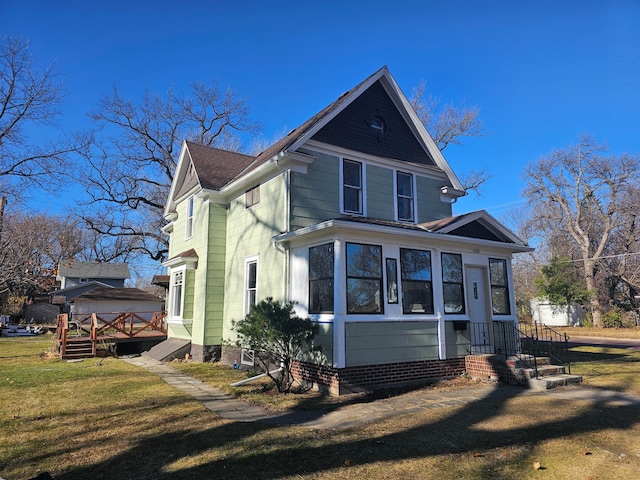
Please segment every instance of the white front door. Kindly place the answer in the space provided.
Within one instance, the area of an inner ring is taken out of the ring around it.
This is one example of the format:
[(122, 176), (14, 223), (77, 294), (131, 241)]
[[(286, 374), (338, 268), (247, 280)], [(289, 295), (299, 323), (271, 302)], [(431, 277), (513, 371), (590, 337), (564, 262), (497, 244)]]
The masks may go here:
[(493, 353), (490, 325), (490, 321), (488, 313), (489, 299), (487, 295), (486, 280), (486, 269), (481, 267), (467, 267), (466, 272), (466, 285), (469, 314), (471, 322), (472, 352), (477, 353)]

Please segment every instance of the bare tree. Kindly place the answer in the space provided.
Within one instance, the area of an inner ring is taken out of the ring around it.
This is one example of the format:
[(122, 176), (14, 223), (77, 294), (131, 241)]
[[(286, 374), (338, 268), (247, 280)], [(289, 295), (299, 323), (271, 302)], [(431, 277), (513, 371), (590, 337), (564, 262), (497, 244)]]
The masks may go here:
[[(440, 150), (444, 150), (450, 145), (461, 145), (463, 138), (483, 136), (484, 128), (479, 118), (480, 110), (476, 107), (455, 106), (451, 104), (442, 105), (441, 98), (426, 93), (426, 83), (422, 80), (412, 91), (412, 95), (409, 101), (412, 107)], [(483, 184), (491, 178), (486, 167), (479, 169), (474, 169), (460, 176), (460, 180), (466, 190), (473, 190), (479, 195)]]
[(85, 248), (83, 236), (76, 227), (74, 220), (69, 217), (59, 217), (42, 214), (33, 215), (20, 212), (15, 214), (5, 214), (3, 230), (0, 234), (0, 268), (3, 273), (0, 279), (0, 294), (25, 296), (48, 291), (53, 285), (56, 269), (60, 263), (73, 259), (77, 255)]
[(131, 253), (143, 254), (154, 260), (164, 260), (168, 251), (168, 241), (161, 231), (163, 210), (177, 164), (182, 141), (186, 139), (210, 146), (232, 150), (240, 150), (239, 132), (256, 132), (257, 125), (248, 120), (248, 106), (230, 90), (223, 91), (201, 83), (193, 83), (189, 95), (177, 94), (170, 90), (165, 98), (148, 92), (138, 104), (122, 97), (116, 88), (112, 94), (103, 97), (98, 109), (89, 114), (100, 128), (100, 140), (86, 160), (86, 171), (82, 177), (90, 197), (90, 211), (82, 216), (88, 227), (100, 235), (120, 243), (111, 249), (125, 255)]
[[(597, 276), (610, 241), (615, 232), (628, 228), (629, 218), (620, 202), (625, 192), (635, 187), (639, 179), (640, 156), (624, 155), (617, 156), (607, 155), (604, 147), (598, 144), (590, 137), (584, 136), (575, 147), (555, 151), (526, 167), (525, 172), (526, 188), (524, 194), (533, 208), (537, 220), (551, 226), (560, 225), (577, 247), (587, 290), (597, 291)], [(601, 291), (590, 300), (594, 326), (602, 326), (602, 307), (603, 295)]]
[(88, 139), (79, 135), (69, 136), (54, 140), (42, 139), (41, 129), (54, 125), (61, 112), (60, 107), (65, 92), (52, 65), (42, 70), (36, 67), (29, 49), (29, 42), (17, 36), (5, 36), (0, 44), (0, 193), (14, 197), (20, 196), (28, 188), (34, 185), (52, 191), (61, 183), (67, 170), (69, 155), (88, 145)]

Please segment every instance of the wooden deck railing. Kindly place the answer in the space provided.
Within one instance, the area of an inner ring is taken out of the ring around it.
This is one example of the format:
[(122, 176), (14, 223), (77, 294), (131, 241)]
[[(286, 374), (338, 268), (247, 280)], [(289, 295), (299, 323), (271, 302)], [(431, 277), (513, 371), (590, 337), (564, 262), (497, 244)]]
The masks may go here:
[[(132, 338), (154, 332), (166, 335), (167, 331), (164, 321), (167, 312), (123, 312), (115, 314), (107, 313), (75, 314), (70, 321), (68, 314), (61, 314), (57, 316), (57, 323), (56, 338), (61, 358), (67, 354), (67, 346), (70, 339), (84, 339), (91, 340), (95, 354), (96, 343), (105, 337)], [(152, 313), (150, 321), (142, 315), (148, 316)], [(112, 317), (116, 316), (110, 319), (106, 317)]]
[[(164, 322), (166, 316), (166, 312), (119, 312), (112, 320), (105, 317), (114, 315), (113, 313), (106, 313), (77, 314), (73, 316), (70, 325), (76, 329), (80, 335), (85, 335), (94, 338), (112, 335), (117, 332), (131, 338), (143, 332), (152, 331), (160, 332), (166, 335), (166, 328)], [(152, 313), (152, 318), (148, 320), (142, 315)]]

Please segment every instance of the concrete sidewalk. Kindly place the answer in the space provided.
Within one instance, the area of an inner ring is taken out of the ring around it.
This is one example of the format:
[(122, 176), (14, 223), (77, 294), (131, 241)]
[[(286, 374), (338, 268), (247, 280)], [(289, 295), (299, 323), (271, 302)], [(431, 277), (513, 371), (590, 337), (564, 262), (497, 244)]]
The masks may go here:
[(538, 396), (542, 395), (565, 400), (597, 402), (640, 408), (640, 398), (618, 392), (596, 389), (580, 386), (570, 386), (541, 391), (509, 386), (489, 384), (470, 388), (455, 389), (448, 391), (431, 391), (419, 394), (409, 393), (386, 398), (347, 404), (337, 404), (332, 410), (294, 410), (281, 413), (271, 413), (260, 407), (238, 400), (203, 382), (183, 374), (166, 363), (143, 356), (122, 359), (129, 363), (143, 368), (157, 375), (170, 385), (200, 401), (206, 408), (226, 419), (242, 422), (256, 421), (282, 425), (295, 425), (324, 430), (344, 429), (371, 423), (394, 416), (418, 412), (429, 409), (463, 405), (486, 398), (520, 395)]

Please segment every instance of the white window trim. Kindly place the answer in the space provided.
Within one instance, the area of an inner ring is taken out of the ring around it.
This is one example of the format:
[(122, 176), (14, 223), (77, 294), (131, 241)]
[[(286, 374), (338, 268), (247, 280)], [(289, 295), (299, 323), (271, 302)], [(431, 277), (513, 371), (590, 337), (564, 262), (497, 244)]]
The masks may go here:
[(248, 293), (249, 289), (248, 282), (249, 278), (248, 273), (249, 264), (256, 263), (256, 278), (255, 297), (257, 303), (259, 296), (258, 297), (259, 261), (259, 257), (257, 256), (245, 257), (244, 271), (243, 294), (243, 317), (249, 313), (250, 307), (248, 300)]
[[(402, 221), (414, 223), (417, 223), (417, 199), (416, 176), (414, 173), (394, 169), (393, 172), (394, 182), (393, 180), (394, 196), (394, 217), (396, 221)], [(412, 196), (413, 206), (413, 220), (399, 220), (398, 203), (398, 173), (400, 173), (411, 176), (412, 190), (413, 198)]]
[[(340, 186), (340, 211), (342, 214), (367, 217), (367, 203), (366, 180), (366, 163), (362, 161), (351, 158), (340, 157), (340, 166), (339, 170)], [(361, 188), (362, 198), (361, 197), (362, 205), (362, 213), (347, 211), (344, 208), (344, 164), (345, 160), (350, 162), (359, 163), (361, 166), (361, 180), (362, 184)]]
[(195, 203), (195, 196), (191, 195), (187, 200), (186, 207), (185, 237), (186, 240), (192, 238), (194, 229)]
[[(171, 268), (169, 286), (168, 319), (168, 323), (178, 323), (183, 324), (185, 323), (184, 314), (184, 308), (186, 285), (186, 264), (172, 269)], [(174, 280), (177, 273), (182, 273), (182, 288), (181, 303), (179, 312), (179, 315), (174, 315), (175, 308), (174, 289)]]

